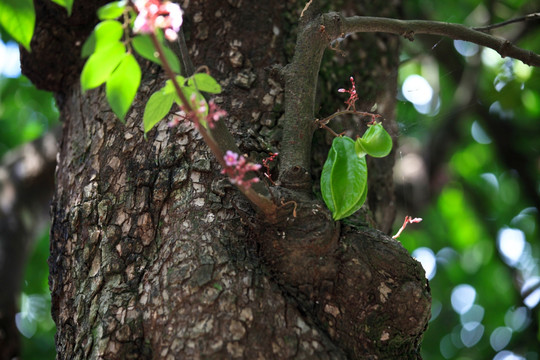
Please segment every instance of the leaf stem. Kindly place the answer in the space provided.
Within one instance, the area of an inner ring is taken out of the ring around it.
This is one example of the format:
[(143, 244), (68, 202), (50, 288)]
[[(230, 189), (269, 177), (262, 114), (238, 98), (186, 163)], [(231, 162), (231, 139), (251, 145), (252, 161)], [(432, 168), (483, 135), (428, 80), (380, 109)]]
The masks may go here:
[[(172, 82), (176, 92), (180, 99), (184, 107), (186, 112), (191, 112), (194, 110), (190, 103), (182, 91), (180, 85), (176, 79), (176, 75), (170, 66), (164, 54), (163, 48), (154, 32), (149, 35), (158, 54), (159, 58), (166, 73)], [(259, 187), (253, 187), (247, 188), (240, 186), (236, 186), (255, 206), (267, 216), (271, 216), (275, 214), (277, 208), (271, 199), (263, 194)], [(218, 143), (206, 128), (197, 122), (196, 126), (199, 132), (219, 163), (224, 168), (227, 166), (224, 159), (224, 155), (227, 149), (223, 150)], [(260, 191), (255, 191), (256, 189)]]

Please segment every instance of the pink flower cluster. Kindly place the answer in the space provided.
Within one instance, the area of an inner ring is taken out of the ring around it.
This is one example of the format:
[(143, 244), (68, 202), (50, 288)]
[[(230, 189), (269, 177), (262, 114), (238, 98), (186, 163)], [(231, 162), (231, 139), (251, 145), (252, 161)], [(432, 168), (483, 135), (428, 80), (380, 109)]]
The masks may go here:
[(174, 116), (172, 121), (168, 122), (170, 127), (176, 126), (183, 120), (192, 121), (197, 129), (200, 127), (200, 120), (205, 120), (210, 128), (214, 128), (216, 122), (222, 117), (226, 116), (227, 112), (219, 107), (214, 103), (213, 99), (208, 102), (208, 113), (205, 115), (207, 111), (207, 105), (205, 101), (201, 100), (197, 102), (195, 94), (193, 94), (190, 99), (191, 105), (190, 104), (191, 111), (186, 111), (186, 106), (181, 106), (181, 109), (178, 114)]
[(250, 171), (257, 171), (261, 168), (261, 164), (248, 163), (244, 157), (232, 151), (228, 150), (224, 156), (224, 160), (227, 166), (220, 172), (229, 176), (231, 183), (244, 187), (245, 189), (249, 189), (253, 183), (259, 182), (260, 180), (257, 176), (250, 179), (245, 179), (246, 173)]
[(209, 100), (208, 106), (209, 106), (208, 110), (208, 114), (206, 118), (207, 123), (210, 128), (214, 128), (216, 122), (221, 118), (225, 116), (227, 116), (227, 112), (216, 105), (213, 100)]
[(338, 89), (338, 92), (345, 92), (350, 94), (350, 98), (346, 101), (344, 102), (348, 105), (347, 110), (348, 110), (352, 107), (353, 110), (356, 111), (355, 107), (355, 103), (358, 99), (358, 96), (356, 90), (354, 78), (351, 75), (350, 80), (352, 84), (352, 85), (351, 89)]
[(173, 3), (169, 1), (161, 2), (161, 0), (135, 0), (134, 3), (137, 10), (138, 14), (135, 20), (133, 29), (134, 33), (150, 34), (155, 32), (156, 28), (164, 29), (164, 35), (169, 41), (173, 41), (177, 39), (177, 34), (183, 22), (183, 12), (178, 4)]

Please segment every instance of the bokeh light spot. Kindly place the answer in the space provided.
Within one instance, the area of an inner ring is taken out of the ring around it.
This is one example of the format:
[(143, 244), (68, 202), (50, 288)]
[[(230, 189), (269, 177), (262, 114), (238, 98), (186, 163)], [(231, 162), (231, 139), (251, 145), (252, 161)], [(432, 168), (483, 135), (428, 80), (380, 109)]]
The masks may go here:
[(463, 56), (468, 57), (473, 56), (477, 54), (479, 50), (479, 46), (476, 44), (467, 41), (459, 40), (454, 40), (454, 46), (457, 51)]
[(436, 260), (435, 255), (431, 249), (426, 247), (417, 248), (412, 254), (412, 257), (417, 259), (422, 265), (425, 271), (426, 277), (427, 279), (431, 280), (434, 276), (436, 272)]
[(407, 77), (404, 82), (402, 88), (403, 95), (407, 100), (416, 105), (425, 105), (431, 102), (433, 95), (433, 89), (427, 81), (426, 79), (419, 75), (414, 74)]
[(490, 338), (490, 343), (492, 347), (495, 351), (499, 351), (505, 348), (509, 343), (512, 336), (512, 329), (508, 327), (498, 327), (491, 333)]
[(492, 142), (491, 138), (490, 138), (481, 126), (477, 121), (474, 121), (471, 127), (471, 134), (474, 140), (479, 143), (482, 144), (488, 144)]
[(470, 285), (466, 284), (462, 284), (455, 287), (452, 292), (451, 297), (451, 303), (454, 310), (460, 315), (465, 313), (470, 310), (474, 303), (476, 296), (476, 290)]
[(525, 237), (523, 231), (518, 229), (506, 228), (499, 231), (497, 242), (499, 250), (503, 257), (503, 259), (507, 264), (511, 266), (515, 266), (518, 262), (523, 253), (525, 246)]

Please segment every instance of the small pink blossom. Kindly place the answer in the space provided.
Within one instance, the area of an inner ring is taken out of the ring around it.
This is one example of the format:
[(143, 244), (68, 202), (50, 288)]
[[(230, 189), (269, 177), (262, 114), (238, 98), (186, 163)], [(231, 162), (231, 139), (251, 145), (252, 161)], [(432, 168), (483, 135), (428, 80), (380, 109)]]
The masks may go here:
[(338, 92), (345, 93), (345, 92), (350, 94), (350, 98), (346, 101), (344, 102), (348, 105), (347, 109), (348, 111), (351, 107), (354, 111), (356, 111), (355, 107), (355, 103), (358, 99), (357, 91), (356, 90), (354, 78), (351, 75), (350, 80), (353, 86), (349, 89), (338, 89)]
[(232, 151), (228, 150), (224, 156), (224, 160), (227, 166), (221, 171), (222, 174), (226, 174), (229, 176), (231, 183), (232, 183), (245, 188), (245, 189), (249, 189), (253, 183), (259, 182), (260, 180), (257, 176), (249, 179), (244, 178), (249, 171), (258, 171), (261, 167), (261, 165), (248, 162), (244, 157)]
[(169, 125), (171, 127), (177, 126), (181, 120), (187, 120), (193, 122), (196, 128), (198, 129), (202, 120), (205, 120), (210, 128), (214, 128), (216, 122), (221, 118), (227, 115), (227, 112), (216, 105), (213, 100), (210, 100), (208, 104), (203, 100), (197, 101), (195, 93), (190, 98), (190, 105), (191, 111), (186, 111), (186, 106), (181, 106), (179, 111), (173, 118)]
[(140, 33), (147, 34), (154, 33), (157, 28), (164, 29), (165, 36), (169, 41), (173, 41), (177, 39), (177, 34), (183, 22), (183, 12), (178, 4), (173, 3), (169, 1), (162, 2), (159, 0), (135, 0), (134, 3), (137, 10), (138, 14), (134, 22), (133, 31), (136, 33)]
[(213, 100), (209, 101), (208, 105), (209, 109), (208, 110), (208, 114), (206, 118), (206, 120), (210, 128), (214, 128), (216, 122), (221, 118), (225, 116), (227, 116), (227, 112), (216, 105)]
[(224, 157), (225, 162), (227, 166), (234, 166), (237, 164), (238, 158), (238, 154), (229, 150), (226, 153), (226, 155)]
[(207, 109), (207, 105), (205, 100), (197, 101), (195, 93), (190, 98), (190, 106), (191, 110), (188, 112), (185, 106), (181, 106), (179, 112), (174, 116), (172, 121), (168, 123), (170, 128), (178, 125), (181, 120), (187, 120), (193, 122), (196, 128), (199, 128), (200, 123), (200, 119), (204, 117)]
[(270, 152), (268, 157), (262, 160), (264, 166), (266, 170), (264, 174), (265, 178), (266, 177), (274, 186), (275, 184), (271, 177), (270, 171), (270, 167), (269, 163), (275, 160), (275, 158), (280, 154)]

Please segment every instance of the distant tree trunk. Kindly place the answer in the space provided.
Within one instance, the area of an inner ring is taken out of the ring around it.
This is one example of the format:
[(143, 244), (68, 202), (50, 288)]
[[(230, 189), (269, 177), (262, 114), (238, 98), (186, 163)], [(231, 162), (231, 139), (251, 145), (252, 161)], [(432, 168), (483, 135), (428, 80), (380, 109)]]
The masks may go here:
[[(169, 128), (165, 121), (143, 138), (142, 123), (145, 100), (163, 84), (164, 76), (157, 67), (146, 64), (143, 83), (125, 126), (117, 120), (107, 105), (104, 89), (81, 93), (76, 76), (82, 63), (78, 60), (80, 45), (96, 21), (92, 15), (97, 5), (77, 2), (71, 19), (65, 19), (61, 10), (47, 1), (37, 3), (38, 29), (31, 54), (24, 54), (23, 69), (38, 85), (56, 91), (64, 126), (57, 171), (57, 188), (53, 205), (53, 225), (51, 230), (50, 285), (52, 290), (53, 316), (58, 328), (57, 339), (58, 358), (419, 359), (419, 341), (429, 319), (430, 294), (422, 268), (398, 243), (387, 236), (394, 217), (393, 189), (391, 180), (393, 158), (370, 162), (370, 215), (366, 217), (384, 231), (333, 222), (323, 203), (312, 194), (310, 180), (288, 181), (286, 186), (274, 187), (278, 205), (281, 199), (295, 201), (283, 206), (280, 218), (262, 219), (220, 173), (220, 168), (191, 123)], [(206, 65), (225, 89), (215, 100), (230, 113), (226, 121), (241, 150), (259, 162), (269, 151), (280, 151), (285, 85), (279, 75), (279, 67), (287, 64), (294, 48), (295, 26), (304, 4), (292, 6), (283, 1), (184, 1), (185, 30), (194, 65)], [(350, 74), (362, 80), (364, 105), (368, 111), (375, 102), (395, 136), (395, 123), (393, 122), (396, 65), (397, 66), (397, 38), (364, 36), (346, 49), (349, 57), (324, 62), (320, 93), (337, 95), (337, 88), (347, 86)], [(355, 5), (355, 12), (395, 16), (395, 5)], [(315, 137), (321, 143), (313, 147), (313, 174), (320, 170), (322, 155), (329, 148), (324, 136)], [(321, 103), (321, 110), (333, 107), (334, 111), (345, 98), (330, 105)], [(68, 63), (58, 66), (52, 59), (66, 59)], [(333, 65), (343, 65), (330, 77)], [(294, 167), (286, 180), (295, 180)]]
[(22, 290), (24, 270), (28, 256), (32, 248), (33, 240), (46, 230), (49, 219), (49, 206), (54, 187), (54, 170), (57, 152), (55, 135), (51, 131), (39, 139), (15, 149), (4, 155), (0, 164), (0, 283), (2, 287), (0, 294), (0, 359), (11, 359), (20, 355), (20, 349), (19, 332), (16, 326), (15, 317), (20, 310), (18, 304), (19, 296)]

